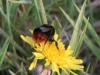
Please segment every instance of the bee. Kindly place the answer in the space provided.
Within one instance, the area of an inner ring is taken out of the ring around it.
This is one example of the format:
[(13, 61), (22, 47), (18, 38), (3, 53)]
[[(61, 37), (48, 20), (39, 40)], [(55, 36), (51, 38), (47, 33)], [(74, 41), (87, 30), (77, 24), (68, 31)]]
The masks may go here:
[(58, 44), (57, 43), (54, 39), (53, 37), (55, 33), (55, 30), (53, 26), (47, 24), (43, 24), (43, 25), (39, 27), (34, 29), (33, 33), (32, 38), (34, 42), (39, 44), (40, 43), (45, 42), (45, 43), (44, 46), (48, 40), (49, 41), (52, 43), (54, 41), (58, 49)]

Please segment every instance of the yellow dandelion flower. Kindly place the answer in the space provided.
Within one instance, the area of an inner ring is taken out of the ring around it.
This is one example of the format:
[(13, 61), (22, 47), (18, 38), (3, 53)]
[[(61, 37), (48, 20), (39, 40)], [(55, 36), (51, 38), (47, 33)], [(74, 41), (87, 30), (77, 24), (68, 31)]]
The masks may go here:
[(29, 68), (29, 70), (33, 70), (31, 69), (35, 68), (36, 65), (38, 60), (43, 60), (45, 61), (44, 66), (50, 66), (53, 71), (58, 73), (58, 75), (60, 75), (59, 68), (61, 68), (65, 73), (69, 75), (68, 73), (70, 72), (75, 75), (78, 75), (76, 74), (72, 71), (70, 70), (83, 70), (84, 66), (80, 65), (84, 62), (80, 59), (76, 59), (76, 57), (72, 56), (73, 50), (70, 49), (70, 47), (69, 45), (67, 49), (65, 49), (64, 45), (60, 40), (59, 38), (58, 40), (58, 36), (55, 32), (54, 39), (56, 42), (57, 40), (58, 45), (58, 49), (57, 47), (54, 41), (53, 43), (52, 41), (52, 43), (48, 41), (46, 43), (44, 47), (44, 42), (39, 44), (37, 44), (31, 39), (33, 38), (28, 36), (24, 37), (25, 36), (21, 35), (21, 38), (26, 42), (31, 45), (31, 47), (35, 49), (36, 51), (31, 53), (33, 53), (33, 56), (35, 56), (35, 58), (31, 64)]

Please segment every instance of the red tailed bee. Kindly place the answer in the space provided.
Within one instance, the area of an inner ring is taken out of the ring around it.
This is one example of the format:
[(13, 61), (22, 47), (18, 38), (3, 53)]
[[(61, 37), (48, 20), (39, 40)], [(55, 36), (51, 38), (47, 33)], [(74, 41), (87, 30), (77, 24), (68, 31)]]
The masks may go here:
[(55, 41), (53, 37), (55, 33), (55, 30), (53, 26), (47, 24), (43, 24), (43, 25), (39, 27), (34, 29), (32, 37), (34, 42), (39, 43), (37, 44), (44, 42), (45, 42), (44, 46), (48, 40), (49, 41), (52, 43), (54, 41), (56, 45), (56, 46), (58, 50), (58, 45), (56, 41)]

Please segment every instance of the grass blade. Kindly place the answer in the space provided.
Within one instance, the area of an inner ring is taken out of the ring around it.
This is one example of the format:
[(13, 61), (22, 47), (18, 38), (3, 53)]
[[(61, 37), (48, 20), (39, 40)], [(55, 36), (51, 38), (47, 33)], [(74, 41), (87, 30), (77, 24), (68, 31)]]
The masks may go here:
[(67, 19), (72, 25), (74, 28), (75, 24), (74, 22), (67, 13), (60, 7), (59, 7), (62, 12)]
[(35, 10), (35, 12), (37, 20), (38, 25), (42, 25), (42, 23), (39, 11), (38, 5), (37, 1), (39, 0), (33, 0), (34, 6), (35, 6), (33, 10)]
[(43, 5), (43, 1), (41, 0), (37, 0), (39, 4), (40, 10), (39, 9), (41, 16), (42, 24), (47, 24), (47, 20), (44, 7)]
[(10, 19), (10, 9), (11, 11), (10, 6), (8, 0), (6, 1), (7, 3), (6, 2), (7, 12), (7, 17), (8, 21), (7, 19), (8, 23), (8, 30), (10, 37), (12, 41), (11, 40), (13, 50), (15, 57), (15, 59), (17, 54), (16, 53), (16, 49), (15, 48), (13, 36), (11, 28), (11, 26), (10, 22), (11, 24)]
[[(88, 28), (90, 32), (90, 33), (95, 40), (100, 47), (100, 39), (96, 32), (95, 31), (90, 23), (88, 21)], [(81, 10), (76, 6), (78, 5), (74, 4), (78, 12)], [(87, 20), (85, 16), (83, 16), (84, 23), (85, 22), (87, 22)], [(95, 35), (95, 36), (94, 37), (94, 35)]]
[[(14, 44), (17, 49), (23, 54), (27, 56), (28, 56), (27, 52), (25, 52), (25, 50), (18, 44), (14, 41)], [(0, 32), (3, 36), (4, 38), (8, 38), (10, 36), (0, 28)], [(11, 41), (13, 40), (9, 38), (9, 42), (12, 43)]]
[(9, 2), (21, 4), (31, 4), (32, 2), (28, 0), (22, 0), (18, 1), (12, 0), (8, 0)]
[(86, 36), (85, 35), (84, 40), (86, 44), (90, 49), (98, 58), (99, 60), (100, 58), (100, 49), (95, 46), (90, 39)]
[(78, 56), (79, 50), (81, 46), (84, 39), (85, 34), (88, 23), (88, 19), (87, 21), (83, 31), (81, 31), (81, 34), (78, 42), (75, 50), (73, 55), (76, 56)]
[[(84, 40), (84, 41), (91, 51), (100, 59), (100, 49), (95, 46), (93, 42), (92, 44), (92, 41), (88, 38), (86, 34), (85, 33)], [(75, 23), (74, 22), (65, 11), (61, 8), (60, 8), (66, 18), (71, 24), (74, 28)], [(93, 26), (89, 25), (90, 23), (88, 21), (88, 26), (92, 26), (91, 27)], [(84, 15), (83, 18), (84, 20)], [(85, 17), (85, 19), (86, 19), (86, 18)], [(86, 21), (87, 23), (87, 20)], [(92, 27), (92, 29), (93, 29), (93, 28)], [(99, 41), (99, 40), (98, 39), (98, 41)]]
[(34, 4), (32, 2), (32, 4), (28, 9), (25, 14), (21, 17), (20, 21), (20, 25), (18, 26), (22, 26), (23, 22), (24, 24), (25, 19), (28, 15)]
[(4, 61), (5, 54), (6, 54), (9, 43), (9, 40), (8, 37), (3, 46), (3, 47), (0, 52), (0, 69), (1, 69), (3, 61)]
[(9, 69), (9, 73), (12, 75), (17, 75), (15, 73), (10, 70)]
[(74, 50), (76, 46), (76, 44), (78, 41), (78, 39), (77, 39), (79, 36), (80, 29), (82, 21), (82, 20), (84, 13), (86, 5), (86, 0), (85, 1), (79, 14), (79, 16), (75, 25), (74, 29), (71, 40), (69, 45), (70, 45), (72, 50)]

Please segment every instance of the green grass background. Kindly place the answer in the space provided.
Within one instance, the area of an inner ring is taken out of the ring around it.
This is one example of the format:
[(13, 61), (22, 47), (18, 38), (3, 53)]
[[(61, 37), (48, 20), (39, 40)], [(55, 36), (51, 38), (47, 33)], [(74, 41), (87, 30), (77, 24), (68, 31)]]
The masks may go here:
[(55, 28), (58, 34), (59, 34), (59, 39), (60, 37), (67, 48), (68, 45), (72, 45), (71, 46), (74, 51), (74, 52), (73, 56), (77, 56), (79, 58), (83, 60), (84, 70), (85, 71), (81, 71), (75, 72), (79, 75), (100, 75), (100, 37), (99, 39), (100, 31), (100, 5), (99, 0), (86, 0), (88, 1), (82, 0), (0, 0), (0, 75), (35, 75), (34, 73), (28, 70), (28, 67), (31, 62), (31, 61), (26, 59), (26, 58), (31, 56), (32, 54), (33, 49), (31, 49), (31, 47), (20, 38), (20, 35), (27, 35), (31, 36), (29, 29), (33, 29), (38, 26), (40, 26), (43, 24), (52, 24)]

